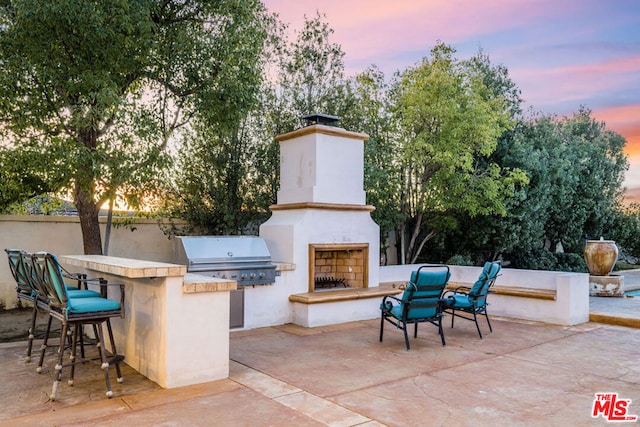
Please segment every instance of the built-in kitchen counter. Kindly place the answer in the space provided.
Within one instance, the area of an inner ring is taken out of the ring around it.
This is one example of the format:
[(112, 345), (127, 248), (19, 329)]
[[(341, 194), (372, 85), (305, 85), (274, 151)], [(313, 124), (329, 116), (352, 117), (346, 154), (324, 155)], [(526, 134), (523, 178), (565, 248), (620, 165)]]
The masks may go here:
[[(98, 255), (69, 255), (60, 257), (61, 264), (73, 271), (83, 270), (91, 277), (104, 277), (111, 283), (125, 283), (125, 315), (123, 319), (113, 319), (112, 324), (118, 353), (124, 355), (127, 364), (163, 387), (170, 388), (227, 378), (229, 373), (229, 295), (236, 287), (236, 281), (186, 274), (186, 266), (175, 264)], [(119, 299), (119, 287), (109, 287), (109, 299)]]

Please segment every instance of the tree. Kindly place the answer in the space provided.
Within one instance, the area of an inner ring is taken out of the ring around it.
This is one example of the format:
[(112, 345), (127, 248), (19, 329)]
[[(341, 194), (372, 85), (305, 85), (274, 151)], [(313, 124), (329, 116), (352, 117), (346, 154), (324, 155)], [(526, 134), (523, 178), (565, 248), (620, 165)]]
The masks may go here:
[(250, 125), (244, 120), (237, 129), (230, 132), (223, 132), (198, 121), (195, 127), (196, 132), (186, 137), (178, 160), (174, 178), (175, 186), (169, 197), (165, 200), (172, 216), (186, 220), (202, 234), (246, 234), (254, 232), (258, 221), (266, 219), (266, 214), (271, 195), (270, 182), (265, 182), (265, 177), (258, 168), (256, 141), (249, 134), (252, 130)]
[(467, 212), (472, 217), (491, 213), (506, 214), (504, 200), (516, 184), (526, 181), (526, 177), (519, 171), (503, 171), (496, 163), (478, 169), (477, 158), (486, 158), (495, 150), (498, 137), (512, 125), (503, 97), (488, 97), (489, 90), (477, 73), (470, 73), (453, 56), (455, 50), (439, 42), (431, 51), (431, 57), (424, 58), (421, 64), (402, 73), (397, 84), (397, 113), (401, 131), (403, 179), (402, 209), (409, 241), (406, 247), (405, 262), (413, 263), (417, 260), (426, 242), (448, 227), (453, 227), (451, 211)]
[(584, 237), (597, 238), (608, 231), (608, 226), (620, 204), (622, 197), (622, 184), (628, 165), (627, 158), (623, 151), (625, 140), (621, 135), (606, 129), (605, 124), (591, 117), (591, 111), (583, 107), (570, 118), (566, 118), (557, 123), (560, 143), (548, 148), (557, 165), (548, 222), (545, 227), (545, 237), (552, 242), (552, 247), (561, 242), (567, 251), (581, 252)]
[(341, 84), (344, 78), (344, 53), (339, 45), (330, 41), (333, 31), (324, 20), (325, 16), (318, 13), (311, 20), (305, 16), (305, 23), (303, 29), (297, 33), (297, 37), (285, 51), (284, 59), (281, 65), (281, 71), (279, 85), (283, 92), (283, 97), (290, 102), (291, 112), (298, 118), (311, 113), (339, 114), (339, 106), (343, 101), (341, 90)]
[(102, 248), (97, 214), (103, 203), (118, 193), (131, 205), (138, 205), (145, 194), (155, 188), (155, 179), (168, 162), (166, 150), (172, 136), (196, 114), (222, 127), (236, 123), (251, 102), (251, 87), (256, 81), (240, 82), (237, 76), (247, 76), (257, 65), (265, 35), (264, 5), (256, 0), (239, 2), (231, 0), (204, 1), (150, 0), (132, 2), (121, 0), (82, 1), (68, 0), (23, 0), (3, 3), (0, 9), (0, 116), (3, 145), (11, 144), (14, 150), (35, 153), (37, 158), (21, 166), (24, 176), (44, 176), (53, 190), (70, 191), (80, 217), (85, 254), (101, 254)]
[(238, 116), (233, 126), (222, 128), (216, 122), (198, 119), (196, 134), (186, 138), (174, 181), (173, 197), (168, 198), (170, 212), (187, 220), (202, 232), (212, 233), (241, 234), (254, 231), (256, 223), (268, 215), (268, 207), (275, 202), (279, 181), (279, 144), (274, 140), (277, 135), (295, 130), (301, 125), (301, 117), (310, 112), (320, 111), (332, 114), (340, 114), (343, 97), (337, 88), (342, 86), (343, 70), (342, 59), (344, 55), (339, 46), (330, 42), (331, 29), (319, 13), (314, 19), (305, 19), (305, 25), (291, 44), (285, 39), (283, 25), (270, 19), (268, 41), (261, 60), (263, 76), (261, 89), (255, 93), (254, 102), (243, 116)]
[(58, 187), (55, 183), (48, 180), (48, 174), (29, 171), (25, 172), (22, 168), (22, 165), (34, 162), (39, 161), (40, 157), (39, 153), (32, 150), (26, 150), (18, 151), (13, 149), (0, 146), (0, 214), (14, 204), (18, 203), (35, 196), (49, 192)]
[(401, 168), (398, 160), (400, 149), (396, 122), (391, 111), (392, 102), (390, 98), (390, 92), (383, 73), (373, 66), (348, 81), (350, 97), (346, 98), (348, 107), (342, 113), (341, 125), (350, 130), (367, 134), (369, 138), (364, 142), (364, 184), (368, 203), (376, 208), (371, 215), (380, 228), (381, 255), (386, 253), (385, 245), (390, 232), (395, 231), (402, 221), (400, 210)]
[(621, 206), (622, 192), (622, 181), (627, 164), (623, 151), (624, 139), (619, 135), (607, 130), (604, 124), (594, 120), (587, 109), (582, 108), (569, 119), (546, 115), (536, 115), (519, 121), (514, 130), (504, 134), (492, 159), (503, 167), (520, 169), (527, 174), (529, 185), (517, 187), (513, 197), (506, 200), (507, 216), (481, 215), (472, 220), (467, 216), (460, 217), (460, 229), (446, 235), (449, 254), (456, 253), (470, 254), (478, 258), (496, 257), (501, 256), (514, 262), (514, 266), (526, 268), (567, 268), (561, 264), (560, 255), (554, 253), (557, 247), (574, 254), (582, 254), (585, 237), (594, 238), (604, 235), (611, 238), (618, 236), (632, 250), (637, 246), (631, 230), (636, 221), (633, 210), (624, 211)]
[(549, 217), (554, 171), (553, 159), (547, 148), (558, 144), (558, 138), (553, 121), (548, 115), (527, 120), (519, 119), (514, 129), (502, 134), (496, 150), (490, 159), (504, 168), (523, 171), (527, 177), (527, 184), (514, 186), (514, 192), (505, 201), (506, 215), (480, 215), (473, 218), (463, 212), (457, 217), (459, 229), (444, 235), (449, 255), (458, 254), (467, 254), (477, 262), (488, 259), (496, 259), (506, 253), (521, 252), (527, 253), (536, 248), (542, 247), (545, 237), (545, 226)]
[[(504, 199), (506, 215), (496, 214), (471, 216), (468, 211), (451, 211), (457, 228), (443, 231), (438, 238), (438, 244), (431, 245), (434, 251), (439, 253), (442, 260), (458, 255), (480, 265), (486, 261), (496, 259), (503, 253), (524, 242), (534, 241), (539, 244), (543, 231), (544, 221), (540, 221), (542, 214), (540, 206), (544, 199), (527, 197), (529, 188), (536, 177), (527, 174), (527, 179), (514, 185)], [(474, 161), (477, 166), (478, 173), (497, 164), (505, 171), (527, 171), (532, 169), (524, 166), (529, 162), (539, 162), (534, 148), (535, 140), (522, 137), (526, 134), (523, 127), (520, 90), (510, 77), (508, 70), (504, 65), (494, 65), (484, 51), (480, 50), (477, 54), (461, 63), (465, 70), (482, 81), (487, 90), (482, 92), (484, 99), (488, 101), (492, 100), (503, 103), (506, 112), (515, 128), (504, 130), (498, 139), (495, 151), (488, 156), (476, 155)], [(545, 210), (547, 205), (542, 203)]]

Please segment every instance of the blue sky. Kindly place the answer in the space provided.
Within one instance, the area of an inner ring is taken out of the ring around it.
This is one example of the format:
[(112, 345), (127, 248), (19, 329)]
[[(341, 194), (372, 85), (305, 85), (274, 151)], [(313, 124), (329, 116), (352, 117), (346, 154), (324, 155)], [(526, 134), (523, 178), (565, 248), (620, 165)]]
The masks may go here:
[(636, 188), (640, 196), (640, 0), (326, 0), (322, 1), (296, 0), (264, 0), (264, 4), (293, 30), (302, 28), (304, 16), (313, 17), (317, 11), (323, 13), (334, 32), (333, 41), (340, 44), (345, 54), (345, 66), (348, 75), (356, 74), (374, 64), (388, 75), (416, 64), (438, 40), (455, 47), (459, 58), (469, 57), (482, 48), (494, 63), (506, 65), (512, 79), (522, 91), (526, 108), (562, 116), (570, 115), (583, 105), (592, 110), (594, 116), (628, 139), (627, 151), (631, 164), (626, 183), (632, 193)]

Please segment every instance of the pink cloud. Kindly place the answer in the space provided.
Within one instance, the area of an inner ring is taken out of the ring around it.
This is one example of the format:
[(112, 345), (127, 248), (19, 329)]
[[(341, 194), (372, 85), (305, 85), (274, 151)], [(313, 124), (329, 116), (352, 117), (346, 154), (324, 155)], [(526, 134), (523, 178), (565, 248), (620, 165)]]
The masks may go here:
[(598, 119), (606, 122), (607, 126), (626, 136), (626, 135), (640, 137), (640, 104), (634, 104), (636, 105), (619, 106), (594, 110), (593, 113)]
[(640, 103), (635, 105), (621, 106), (599, 109), (593, 111), (593, 115), (597, 120), (604, 121), (608, 128), (621, 134), (627, 141), (625, 152), (628, 156), (630, 167), (625, 176), (625, 180), (624, 185), (628, 188), (629, 192), (628, 197), (636, 199), (640, 196)]
[(300, 28), (305, 14), (309, 17), (315, 16), (316, 10), (326, 13), (328, 22), (335, 32), (335, 39), (347, 54), (347, 61), (380, 65), (380, 59), (388, 59), (402, 52), (422, 51), (425, 55), (438, 38), (448, 44), (454, 44), (479, 35), (507, 29), (523, 27), (548, 15), (568, 13), (576, 3), (572, 1), (557, 2), (550, 0), (486, 0), (481, 2), (474, 0), (436, 0), (426, 1), (404, 0), (326, 0), (322, 3), (306, 0), (264, 0), (268, 10), (280, 13), (281, 20), (292, 24), (292, 28)]
[(511, 70), (513, 79), (522, 88), (526, 101), (534, 105), (540, 105), (555, 104), (570, 101), (577, 101), (592, 98), (594, 94), (600, 93), (605, 94), (615, 89), (627, 86), (632, 87), (640, 72), (640, 55), (635, 57), (619, 58), (606, 61), (549, 68), (519, 68)]

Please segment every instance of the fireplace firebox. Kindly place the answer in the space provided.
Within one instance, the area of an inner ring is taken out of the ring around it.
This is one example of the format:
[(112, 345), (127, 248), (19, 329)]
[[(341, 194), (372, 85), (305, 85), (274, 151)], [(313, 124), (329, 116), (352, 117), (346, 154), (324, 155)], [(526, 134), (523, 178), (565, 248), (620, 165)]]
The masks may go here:
[(368, 288), (368, 255), (369, 247), (368, 243), (354, 244), (348, 244), (309, 244), (309, 292), (314, 292), (331, 289), (335, 290), (349, 288)]

